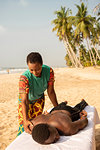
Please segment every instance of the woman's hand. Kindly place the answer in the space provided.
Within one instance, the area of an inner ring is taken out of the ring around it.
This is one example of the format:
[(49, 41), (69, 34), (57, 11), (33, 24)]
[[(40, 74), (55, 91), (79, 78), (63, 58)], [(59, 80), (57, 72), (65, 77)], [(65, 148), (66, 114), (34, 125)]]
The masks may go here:
[(49, 114), (46, 109), (42, 114), (46, 115)]
[(33, 126), (32, 122), (28, 120), (24, 121), (24, 122), (23, 126), (24, 124), (24, 128), (25, 132), (29, 133), (30, 135), (32, 131), (30, 130), (29, 126)]

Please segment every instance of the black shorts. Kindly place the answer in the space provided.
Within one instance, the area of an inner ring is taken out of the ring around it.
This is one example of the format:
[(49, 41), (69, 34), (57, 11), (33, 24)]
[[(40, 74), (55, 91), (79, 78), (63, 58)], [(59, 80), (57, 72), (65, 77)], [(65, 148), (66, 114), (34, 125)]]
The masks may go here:
[(76, 121), (76, 120), (80, 119), (80, 117), (79, 113), (88, 105), (85, 100), (82, 100), (82, 101), (75, 106), (76, 107), (72, 107), (68, 105), (67, 106), (65, 102), (60, 103), (59, 105), (53, 108), (50, 112), (51, 114), (52, 111), (59, 110), (65, 110), (69, 112), (70, 112), (72, 121)]

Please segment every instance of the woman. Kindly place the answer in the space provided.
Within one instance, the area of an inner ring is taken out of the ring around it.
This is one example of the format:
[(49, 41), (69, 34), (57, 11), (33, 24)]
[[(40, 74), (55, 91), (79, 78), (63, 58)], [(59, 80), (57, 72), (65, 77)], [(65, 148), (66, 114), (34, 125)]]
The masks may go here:
[(20, 77), (19, 86), (19, 103), (18, 107), (19, 119), (19, 127), (18, 134), (16, 135), (20, 135), (25, 129), (26, 132), (31, 134), (31, 132), (29, 129), (29, 125), (33, 125), (32, 124), (29, 120), (34, 118), (39, 115), (43, 112), (44, 104), (45, 100), (44, 96), (44, 92), (47, 88), (47, 92), (50, 99), (54, 107), (58, 105), (58, 104), (54, 88), (54, 74), (53, 70), (49, 66), (43, 65), (43, 61), (41, 56), (39, 53), (35, 52), (31, 52), (27, 57), (27, 60), (28, 70), (23, 73)]

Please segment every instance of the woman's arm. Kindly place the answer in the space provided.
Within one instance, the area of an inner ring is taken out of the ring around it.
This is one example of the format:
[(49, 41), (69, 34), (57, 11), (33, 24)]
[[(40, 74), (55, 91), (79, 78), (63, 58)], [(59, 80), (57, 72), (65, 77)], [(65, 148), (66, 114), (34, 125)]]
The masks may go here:
[(58, 105), (56, 94), (54, 88), (54, 80), (55, 82), (54, 77), (54, 72), (52, 68), (50, 68), (50, 78), (48, 82), (48, 86), (47, 91), (49, 97), (54, 107)]
[(28, 119), (28, 94), (21, 94), (22, 102), (22, 107), (23, 121), (24, 129), (27, 133), (31, 134), (31, 132), (29, 128), (29, 125), (33, 125), (32, 124)]
[(58, 104), (56, 94), (54, 88), (54, 84), (50, 85), (48, 85), (47, 92), (50, 99), (54, 107), (56, 107)]

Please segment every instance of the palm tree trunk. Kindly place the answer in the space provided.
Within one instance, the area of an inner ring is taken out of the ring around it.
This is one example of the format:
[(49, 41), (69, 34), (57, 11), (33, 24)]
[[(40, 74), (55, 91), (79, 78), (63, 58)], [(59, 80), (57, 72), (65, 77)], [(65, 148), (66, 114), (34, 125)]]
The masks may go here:
[(98, 51), (95, 47), (93, 43), (92, 41), (92, 43), (93, 47), (100, 61), (100, 57)]
[(79, 61), (81, 64), (80, 59), (80, 54), (79, 43), (77, 46), (78, 52)]
[(86, 38), (88, 49), (90, 57), (91, 62), (92, 66), (93, 64), (91, 53), (89, 49), (89, 45), (87, 40)]
[(72, 56), (68, 46), (68, 44), (63, 37), (63, 41), (66, 49), (68, 53), (68, 55), (73, 66), (77, 67)]
[(96, 55), (96, 63), (97, 61), (97, 53)]
[(67, 35), (65, 38), (66, 38), (66, 42), (67, 42), (70, 49), (72, 55), (75, 61), (76, 66), (79, 67), (83, 68), (83, 67), (79, 61), (71, 46), (68, 41)]
[(95, 65), (96, 66), (97, 65), (96, 60), (94, 54), (90, 45), (90, 39), (89, 42), (89, 46), (91, 53), (92, 54)]
[(95, 57), (93, 52), (92, 49), (90, 49), (92, 54), (95, 65), (97, 65)]

